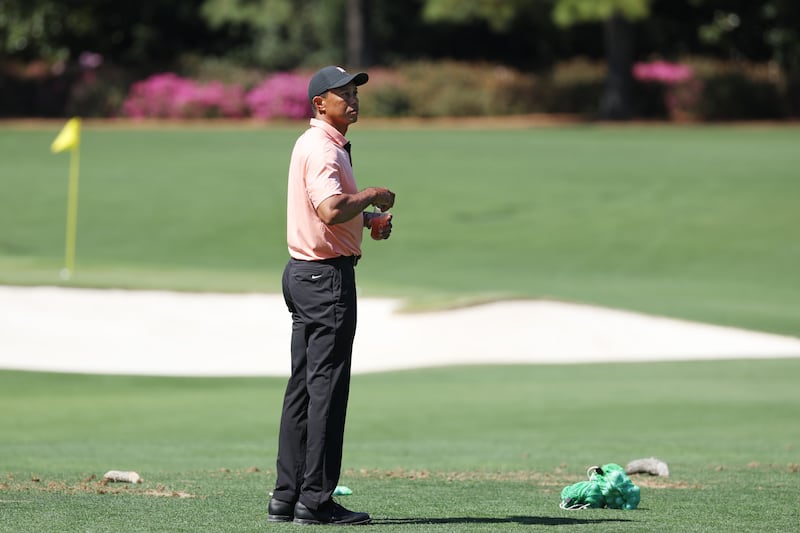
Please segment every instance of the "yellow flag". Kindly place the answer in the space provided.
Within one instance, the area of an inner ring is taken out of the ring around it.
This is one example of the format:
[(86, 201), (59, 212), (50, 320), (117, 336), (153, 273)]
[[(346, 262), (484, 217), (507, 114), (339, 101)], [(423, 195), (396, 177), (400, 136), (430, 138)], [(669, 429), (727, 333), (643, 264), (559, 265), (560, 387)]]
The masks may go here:
[(80, 150), (80, 137), (81, 121), (80, 117), (74, 117), (67, 122), (51, 145), (51, 152), (56, 153), (70, 150), (70, 165), (67, 212), (65, 266), (61, 273), (62, 279), (69, 280), (74, 269), (77, 225), (78, 189)]
[(79, 147), (80, 141), (80, 131), (81, 125), (80, 118), (75, 117), (71, 119), (67, 122), (51, 145), (51, 151), (54, 153), (58, 153), (67, 150), (73, 150)]

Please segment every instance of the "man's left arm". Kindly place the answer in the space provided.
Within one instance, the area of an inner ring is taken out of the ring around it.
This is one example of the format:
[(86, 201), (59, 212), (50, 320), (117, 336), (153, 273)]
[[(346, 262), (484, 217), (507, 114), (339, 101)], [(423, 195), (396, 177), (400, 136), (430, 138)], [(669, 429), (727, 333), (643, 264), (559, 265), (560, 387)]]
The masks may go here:
[(322, 201), (317, 207), (316, 211), (320, 219), (328, 226), (345, 222), (357, 216), (363, 216), (362, 212), (371, 205), (378, 207), (382, 211), (386, 211), (394, 205), (395, 194), (388, 189), (377, 187), (370, 187), (356, 193), (350, 194), (344, 193), (331, 196)]

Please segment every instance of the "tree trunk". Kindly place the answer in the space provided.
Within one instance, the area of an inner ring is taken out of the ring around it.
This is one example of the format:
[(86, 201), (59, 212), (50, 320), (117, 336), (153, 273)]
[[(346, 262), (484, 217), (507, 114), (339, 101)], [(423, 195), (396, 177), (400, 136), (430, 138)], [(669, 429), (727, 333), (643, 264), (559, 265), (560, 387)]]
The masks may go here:
[(605, 22), (605, 40), (608, 69), (605, 92), (600, 103), (600, 114), (602, 118), (613, 120), (626, 120), (631, 118), (631, 89), (632, 83), (631, 72), (633, 61), (633, 31), (631, 22), (618, 13), (615, 14)]
[(346, 0), (346, 7), (347, 47), (347, 63), (348, 67), (356, 69), (365, 67), (364, 32), (364, 9), (362, 0)]

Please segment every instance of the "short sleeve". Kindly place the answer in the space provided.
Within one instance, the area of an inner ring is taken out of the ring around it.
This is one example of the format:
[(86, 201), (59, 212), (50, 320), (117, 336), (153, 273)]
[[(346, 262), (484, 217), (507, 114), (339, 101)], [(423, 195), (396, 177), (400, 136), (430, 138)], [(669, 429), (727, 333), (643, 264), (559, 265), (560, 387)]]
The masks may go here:
[(326, 147), (326, 149), (317, 151), (309, 154), (307, 161), (308, 168), (306, 174), (306, 190), (309, 198), (312, 204), (315, 209), (326, 199), (332, 196), (344, 193), (340, 176), (340, 171), (336, 152), (330, 147)]

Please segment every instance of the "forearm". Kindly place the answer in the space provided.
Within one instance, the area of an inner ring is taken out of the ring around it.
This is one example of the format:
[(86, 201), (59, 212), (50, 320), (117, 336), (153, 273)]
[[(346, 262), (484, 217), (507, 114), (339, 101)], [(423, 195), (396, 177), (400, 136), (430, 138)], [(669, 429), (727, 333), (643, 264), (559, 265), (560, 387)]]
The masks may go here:
[[(352, 219), (357, 216), (363, 216), (361, 213), (371, 205), (377, 205), (385, 210), (393, 204), (393, 193), (385, 189), (377, 188), (368, 188), (356, 193), (350, 194), (339, 194), (328, 198), (321, 203), (317, 208), (317, 212), (321, 220), (328, 225), (332, 225), (342, 223)], [(387, 201), (387, 194), (391, 196), (391, 201)]]
[(371, 196), (364, 191), (353, 194), (340, 194), (326, 199), (317, 209), (318, 214), (324, 223), (331, 225), (342, 223), (360, 215), (371, 203)]

